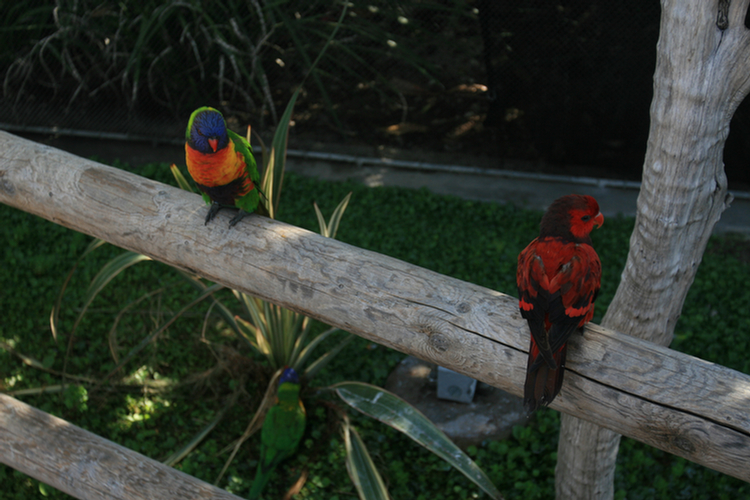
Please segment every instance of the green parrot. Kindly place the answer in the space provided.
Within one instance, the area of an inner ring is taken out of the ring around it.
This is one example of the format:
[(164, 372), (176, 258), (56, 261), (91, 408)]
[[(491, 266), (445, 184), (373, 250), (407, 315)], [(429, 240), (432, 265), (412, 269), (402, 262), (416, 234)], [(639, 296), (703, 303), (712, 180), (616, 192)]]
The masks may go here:
[(230, 221), (231, 228), (246, 215), (255, 211), (260, 202), (259, 175), (251, 146), (246, 139), (227, 129), (223, 116), (218, 110), (208, 107), (200, 107), (191, 114), (186, 131), (186, 163), (190, 174), (200, 189), (205, 202), (211, 205), (205, 220), (206, 225), (222, 207), (236, 207), (240, 209), (239, 214)]
[(259, 462), (255, 478), (248, 498), (252, 500), (259, 497), (271, 474), (278, 464), (294, 454), (305, 430), (306, 420), (306, 415), (304, 407), (299, 397), (300, 387), (299, 377), (293, 368), (286, 368), (280, 377), (276, 403), (268, 411), (261, 432), (261, 449)]

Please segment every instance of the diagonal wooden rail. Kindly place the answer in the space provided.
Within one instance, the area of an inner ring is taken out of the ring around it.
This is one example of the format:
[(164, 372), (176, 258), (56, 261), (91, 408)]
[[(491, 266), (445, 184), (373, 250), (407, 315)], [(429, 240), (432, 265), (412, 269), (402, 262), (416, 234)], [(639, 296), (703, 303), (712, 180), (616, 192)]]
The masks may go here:
[(239, 497), (94, 434), (0, 393), (0, 461), (59, 490), (81, 499), (112, 500), (118, 499), (139, 500), (162, 500), (173, 499), (196, 500), (242, 500)]
[[(369, 251), (335, 241), (296, 227), (259, 216), (248, 217), (232, 230), (227, 228), (229, 214), (219, 214), (217, 221), (204, 227), (205, 207), (196, 195), (0, 132), (0, 201), (93, 236), (308, 315), (371, 340), (439, 364), (515, 394), (520, 394), (526, 365), (528, 330), (518, 312), (516, 298)], [(570, 342), (565, 385), (553, 407), (750, 483), (750, 376), (662, 347), (592, 325)]]

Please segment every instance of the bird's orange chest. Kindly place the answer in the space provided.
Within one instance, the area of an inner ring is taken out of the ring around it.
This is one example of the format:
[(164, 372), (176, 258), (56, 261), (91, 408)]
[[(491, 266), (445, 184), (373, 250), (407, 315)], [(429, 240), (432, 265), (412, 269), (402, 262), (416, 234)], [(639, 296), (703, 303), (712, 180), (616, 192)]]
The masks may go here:
[(223, 186), (231, 182), (244, 175), (246, 165), (243, 157), (241, 153), (235, 151), (233, 142), (230, 140), (228, 146), (213, 153), (209, 154), (205, 154), (193, 149), (186, 143), (185, 147), (186, 153), (186, 161), (189, 173), (195, 181), (199, 184), (210, 187)]

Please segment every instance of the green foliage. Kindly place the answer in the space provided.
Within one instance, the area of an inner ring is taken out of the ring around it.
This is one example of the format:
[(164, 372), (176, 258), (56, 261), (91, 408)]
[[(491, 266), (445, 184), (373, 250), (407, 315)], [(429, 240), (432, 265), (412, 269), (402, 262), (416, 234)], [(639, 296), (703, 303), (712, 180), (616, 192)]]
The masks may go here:
[[(118, 311), (109, 335), (109, 345), (115, 365), (101, 381), (109, 384), (132, 361), (174, 323), (208, 298), (213, 301), (206, 314), (202, 329), (204, 337), (213, 307), (237, 337), (245, 341), (255, 353), (263, 355), (275, 373), (268, 383), (266, 391), (244, 432), (231, 448), (231, 453), (215, 482), (219, 484), (243, 443), (262, 427), (263, 431), (261, 459), (265, 464), (259, 466), (249, 494), (252, 499), (258, 497), (270, 477), (265, 455), (283, 441), (268, 441), (269, 435), (278, 440), (280, 429), (272, 430), (274, 422), (273, 415), (287, 415), (279, 412), (278, 401), (282, 399), (281, 389), (276, 394), (276, 386), (280, 373), (289, 366), (309, 380), (344, 349), (351, 339), (351, 335), (316, 360), (309, 363), (311, 353), (339, 329), (331, 328), (308, 342), (312, 321), (303, 315), (236, 290), (231, 291), (244, 309), (246, 319), (233, 313), (216, 295), (223, 290), (222, 285), (206, 283), (199, 277), (176, 271), (200, 294), (165, 321), (156, 321), (154, 327), (123, 357), (119, 356), (118, 324), (130, 309), (154, 295), (161, 295), (164, 287), (148, 292)], [(331, 387), (342, 400), (354, 408), (402, 432), (445, 460), (494, 498), (502, 497), (484, 472), (438, 428), (406, 402), (386, 391), (370, 384), (346, 382)], [(362, 500), (389, 498), (387, 488), (356, 429), (352, 426), (344, 410), (338, 408), (345, 445), (347, 470)], [(278, 211), (284, 175), (288, 123), (298, 94), (294, 93), (276, 131), (270, 153), (263, 147), (264, 176), (262, 182), (266, 212), (273, 218)], [(68, 334), (68, 355), (71, 350), (77, 330), (92, 303), (108, 284), (133, 265), (152, 259), (128, 250), (105, 264), (90, 283), (85, 295), (84, 304)], [(237, 383), (227, 405), (188, 441), (164, 460), (166, 464), (174, 466), (194, 453), (236, 402), (238, 396)], [(350, 192), (338, 205), (327, 222), (317, 203), (313, 203), (321, 235), (325, 237), (335, 236), (350, 199)], [(72, 275), (72, 270), (66, 279), (52, 313), (50, 322), (54, 339), (61, 332), (60, 323), (61, 305), (65, 290)], [(184, 189), (193, 192), (192, 187), (178, 167), (173, 164), (170, 169), (176, 183)], [(105, 244), (97, 238), (90, 244), (76, 263), (73, 270), (84, 262), (84, 258)], [(138, 370), (125, 378), (143, 379), (142, 369)], [(85, 409), (86, 393), (79, 398), (81, 407)], [(67, 354), (61, 375), (67, 375)], [(71, 408), (70, 397), (65, 398), (66, 407)], [(304, 432), (304, 417), (298, 431)], [(232, 476), (231, 483), (238, 483), (238, 477)], [(299, 383), (294, 398), (299, 398)]]
[[(242, 434), (266, 387), (254, 377), (239, 377), (261, 361), (219, 321), (201, 335), (202, 325), (211, 303), (201, 303), (152, 341), (129, 369), (130, 376), (104, 390), (83, 382), (60, 393), (28, 393), (19, 399), (161, 461), (208, 426), (227, 405), (238, 388), (237, 403), (227, 409), (220, 425), (175, 467), (212, 483), (227, 457), (222, 447)], [(351, 202), (339, 226), (339, 239), (501, 291), (515, 295), (515, 256), (536, 233), (541, 214), (498, 204), (474, 202), (399, 188), (369, 188), (353, 183), (330, 183), (287, 174), (278, 218), (317, 231), (318, 220), (310, 205), (315, 201), (327, 214), (351, 191)], [(87, 248), (90, 238), (4, 205), (0, 209), (3, 265), (0, 269), (0, 303), (4, 316), (0, 326), (2, 391), (30, 390), (57, 385), (66, 355), (67, 336), (54, 340), (49, 331), (49, 310), (72, 263)], [(724, 237), (711, 240), (677, 326), (674, 348), (748, 373), (748, 347), (743, 335), (750, 319), (746, 286), (750, 276), (746, 240)], [(119, 349), (132, 349), (155, 324), (181, 309), (195, 290), (169, 267), (153, 262), (137, 265), (112, 280), (93, 301), (77, 332), (69, 359), (68, 373), (98, 379), (113, 370), (107, 332), (121, 307), (143, 297), (158, 279), (162, 293), (147, 297), (119, 321)], [(393, 498), (453, 499), (482, 497), (481, 491), (463, 475), (397, 431), (365, 417), (350, 416)], [(552, 498), (559, 419), (557, 412), (546, 409), (537, 412), (526, 427), (519, 427), (508, 440), (482, 444), (467, 451), (507, 498)], [(741, 498), (749, 495), (748, 484), (628, 439), (623, 439), (615, 478), (617, 498)], [(351, 498), (357, 494), (345, 470), (345, 446), (328, 402), (314, 397), (308, 408), (308, 428), (298, 453), (268, 486), (268, 498), (280, 497), (305, 469), (309, 477), (299, 497), (312, 499)], [(329, 385), (346, 380), (360, 380), (380, 386), (403, 355), (357, 337), (317, 375), (318, 384)], [(592, 236), (604, 267), (602, 295), (597, 304), (597, 316), (601, 317), (617, 286), (633, 221), (610, 217)], [(86, 288), (101, 267), (122, 251), (106, 246), (90, 254), (72, 277), (62, 307), (84, 303)], [(258, 450), (252, 439), (239, 452), (226, 474), (226, 488), (239, 495), (249, 492)], [(36, 498), (44, 486), (4, 466), (0, 467), (1, 499)], [(151, 165), (131, 169), (165, 182), (173, 178), (166, 165)], [(69, 332), (77, 314), (62, 314), (61, 332)], [(26, 365), (18, 353), (36, 359), (44, 369)], [(330, 337), (318, 347), (325, 352), (338, 343)], [(312, 336), (324, 331), (326, 326), (313, 322)], [(48, 487), (49, 498), (69, 498)], [(221, 298), (233, 302), (228, 290)]]
[[(501, 498), (500, 493), (484, 472), (457, 446), (449, 438), (418, 410), (397, 396), (376, 386), (359, 382), (342, 382), (331, 387), (342, 400), (359, 411), (399, 431), (444, 460), (462, 473), (493, 498)], [(388, 498), (386, 488), (366, 450), (360, 451), (364, 447), (357, 433), (351, 430), (347, 419), (344, 425), (348, 459), (347, 466), (362, 498)], [(371, 495), (366, 495), (362, 492), (368, 489), (356, 476), (358, 475), (371, 478), (368, 482)], [(359, 456), (360, 460), (353, 459), (352, 455)], [(362, 473), (364, 469), (372, 472)], [(357, 453), (351, 452), (358, 449)]]
[(535, 499), (554, 498), (554, 469), (556, 464), (557, 438), (559, 431), (559, 414), (544, 407), (535, 413), (533, 419), (528, 426), (514, 426), (511, 439), (489, 443), (484, 446), (470, 448), (469, 453), (488, 473), (500, 490), (505, 493), (506, 498)]
[(347, 470), (356, 488), (360, 498), (371, 500), (389, 500), (390, 498), (385, 484), (364, 443), (355, 428), (351, 426), (348, 417), (344, 416), (343, 433), (346, 451), (346, 462)]
[[(686, 299), (682, 314), (675, 330), (675, 338), (673, 348), (693, 354), (705, 360), (712, 361), (745, 373), (750, 373), (750, 339), (747, 334), (750, 329), (750, 315), (737, 313), (750, 304), (750, 290), (747, 286), (747, 270), (750, 253), (750, 242), (739, 238), (728, 237), (723, 239), (715, 239), (710, 242), (699, 271)], [(700, 350), (694, 347), (702, 346)]]
[(88, 392), (85, 387), (78, 385), (67, 385), (63, 394), (63, 403), (68, 410), (80, 411), (82, 412), (87, 410)]
[(387, 0), (374, 0), (363, 6), (317, 0), (287, 0), (283, 2), (237, 1), (214, 2), (207, 9), (200, 2), (183, 0), (103, 3), (91, 0), (57, 2), (36, 8), (10, 3), (0, 8), (0, 17), (4, 22), (0, 35), (5, 47), (18, 47), (18, 53), (7, 50), (1, 55), (8, 68), (2, 85), (6, 95), (19, 100), (53, 89), (70, 106), (101, 102), (165, 108), (182, 117), (205, 102), (206, 96), (216, 102), (230, 102), (233, 109), (246, 113), (258, 113), (257, 123), (267, 111), (275, 122), (280, 121), (275, 108), (292, 94), (293, 88), (271, 88), (269, 82), (299, 82), (328, 41), (329, 33), (344, 9), (349, 8), (339, 42), (331, 46), (320, 66), (312, 71), (313, 91), (318, 93), (331, 117), (338, 122), (334, 104), (329, 96), (332, 88), (351, 90), (359, 81), (396, 100), (388, 79), (381, 74), (384, 62), (391, 65), (396, 61), (429, 82), (437, 72), (412, 48), (426, 30), (436, 31), (428, 21), (405, 17), (414, 8), (437, 16), (453, 11), (451, 18), (466, 10), (457, 5), (447, 8), (443, 2), (414, 1), (395, 6)]
[(618, 498), (633, 500), (643, 500), (657, 498), (668, 498), (677, 500), (700, 499), (716, 499), (726, 500), (750, 497), (750, 484), (720, 474), (686, 460), (647, 446), (627, 438), (623, 438), (618, 456), (615, 483)]

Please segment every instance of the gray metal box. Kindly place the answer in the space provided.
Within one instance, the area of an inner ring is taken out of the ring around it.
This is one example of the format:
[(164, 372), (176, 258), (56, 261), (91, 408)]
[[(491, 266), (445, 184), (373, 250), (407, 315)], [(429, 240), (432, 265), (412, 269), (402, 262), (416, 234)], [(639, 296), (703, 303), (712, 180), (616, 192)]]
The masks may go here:
[(465, 403), (470, 403), (473, 399), (476, 388), (477, 381), (469, 377), (438, 365), (437, 372), (437, 398)]

